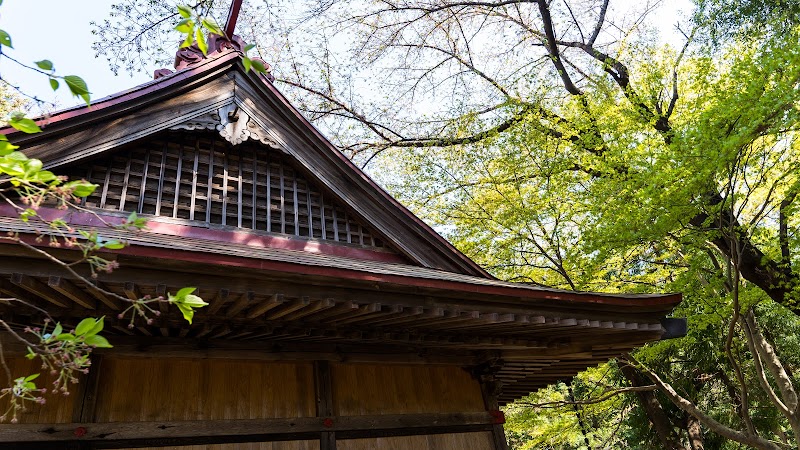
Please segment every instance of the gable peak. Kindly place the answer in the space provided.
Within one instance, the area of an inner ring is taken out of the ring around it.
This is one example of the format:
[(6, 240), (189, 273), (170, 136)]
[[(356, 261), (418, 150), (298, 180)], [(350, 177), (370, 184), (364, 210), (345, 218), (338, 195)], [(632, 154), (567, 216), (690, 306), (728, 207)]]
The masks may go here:
[[(228, 53), (234, 52), (244, 55), (244, 50), (247, 45), (241, 37), (237, 35), (232, 35), (231, 37), (214, 34), (209, 34), (208, 41), (208, 49), (204, 55), (195, 41), (191, 46), (179, 48), (175, 56), (174, 67), (177, 72), (185, 69), (194, 67), (207, 60), (216, 58)], [(259, 58), (251, 58), (252, 60), (257, 61), (264, 65), (266, 72), (262, 75), (267, 81), (274, 82), (274, 77), (271, 72), (271, 65)], [(154, 79), (158, 79), (174, 73), (175, 71), (165, 68), (154, 71)]]

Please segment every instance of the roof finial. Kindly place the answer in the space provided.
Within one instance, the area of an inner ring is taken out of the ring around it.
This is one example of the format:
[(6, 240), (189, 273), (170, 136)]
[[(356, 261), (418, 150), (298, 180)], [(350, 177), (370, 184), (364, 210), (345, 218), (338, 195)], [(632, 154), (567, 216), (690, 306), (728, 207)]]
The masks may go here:
[(230, 40), (233, 37), (237, 20), (242, 3), (242, 0), (233, 0), (230, 7), (229, 12), (224, 31), (226, 35)]
[[(243, 0), (232, 0), (226, 24), (223, 31), (224, 35), (219, 35), (210, 33), (208, 37), (207, 48), (202, 52), (196, 42), (188, 47), (183, 47), (179, 48), (176, 54), (174, 66), (178, 71), (198, 64), (205, 60), (217, 57), (219, 54), (234, 51), (243, 55), (247, 46), (240, 36), (234, 34), (236, 24)], [(252, 58), (253, 61), (258, 60), (266, 68), (266, 72), (261, 74), (264, 77), (270, 82), (274, 81), (274, 76), (270, 72), (271, 68), (269, 64), (259, 58)], [(158, 79), (174, 73), (171, 69), (159, 69), (154, 72), (154, 78)]]

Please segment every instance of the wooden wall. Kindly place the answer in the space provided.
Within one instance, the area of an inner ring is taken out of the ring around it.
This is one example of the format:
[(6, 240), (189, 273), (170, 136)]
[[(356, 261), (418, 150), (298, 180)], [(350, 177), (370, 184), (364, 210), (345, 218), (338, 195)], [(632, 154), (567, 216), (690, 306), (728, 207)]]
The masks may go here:
[[(54, 439), (74, 440), (79, 427), (103, 449), (104, 438), (99, 435), (115, 436), (114, 447), (160, 443), (162, 448), (186, 450), (224, 450), (235, 449), (268, 450), (395, 450), (453, 450), (460, 449), (491, 450), (499, 448), (489, 417), (479, 383), (460, 367), (446, 366), (351, 364), (320, 362), (273, 362), (249, 360), (118, 357), (108, 355), (92, 366), (94, 373), (82, 381), (69, 397), (49, 396), (47, 405), (36, 406), (21, 416), (21, 423), (54, 425), (43, 436), (41, 427), (23, 430), (36, 441), (50, 442)], [(15, 377), (40, 372), (38, 365), (22, 357), (8, 361)], [(172, 439), (180, 428), (190, 423), (208, 439), (209, 444), (173, 446), (177, 443), (194, 444), (203, 440), (185, 440), (199, 435), (178, 432), (180, 443)], [(235, 422), (236, 427), (247, 427), (242, 440), (278, 440), (264, 443), (235, 443), (238, 435), (218, 432)], [(9, 425), (1, 425), (0, 442), (15, 442), (21, 435)], [(249, 425), (248, 420), (258, 420), (260, 425)]]
[[(145, 448), (137, 448), (137, 450), (319, 450), (321, 443), (317, 440), (306, 440), (302, 441), (291, 441), (275, 442), (253, 443), (219, 444), (203, 445), (181, 446), (155, 447)], [(414, 447), (408, 447), (408, 449), (417, 449)], [(132, 449), (123, 449), (126, 450), (134, 450)]]
[(474, 433), (464, 433), (394, 437), (388, 437), (342, 440), (337, 440), (337, 450), (371, 450), (375, 449), (386, 450), (488, 450), (495, 449), (491, 432), (476, 432)]
[[(66, 396), (58, 395), (48, 392), (45, 396), (47, 403), (43, 405), (33, 404), (28, 406), (28, 410), (18, 414), (19, 423), (67, 423), (72, 422), (73, 411), (75, 404), (75, 395)], [(5, 360), (11, 374), (12, 379), (37, 373), (41, 373), (40, 377), (33, 382), (40, 388), (46, 388), (50, 390), (55, 379), (41, 368), (41, 362), (37, 360), (32, 361), (22, 357), (10, 358), (6, 355)], [(0, 369), (0, 379), (3, 387), (7, 386), (4, 370)], [(3, 400), (0, 404), (3, 414), (7, 411), (9, 404)], [(76, 390), (74, 384), (70, 386), (72, 393)], [(4, 422), (8, 422), (11, 418), (10, 413)]]
[(267, 363), (255, 361), (164, 359), (133, 359), (107, 358), (101, 363), (94, 422), (243, 419), (290, 417), (314, 417), (316, 409), (312, 363)]
[(334, 414), (342, 416), (384, 414), (475, 412), (485, 410), (479, 384), (462, 368), (451, 366), (403, 366), (399, 365), (333, 364), (331, 370)]

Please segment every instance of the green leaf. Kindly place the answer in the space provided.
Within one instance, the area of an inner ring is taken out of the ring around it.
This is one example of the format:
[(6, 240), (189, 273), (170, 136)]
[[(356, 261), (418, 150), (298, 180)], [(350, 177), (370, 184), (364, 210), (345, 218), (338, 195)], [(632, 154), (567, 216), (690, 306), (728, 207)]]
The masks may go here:
[(107, 339), (102, 336), (97, 335), (93, 335), (87, 337), (84, 342), (89, 345), (99, 348), (112, 348), (113, 346), (109, 343)]
[(97, 319), (96, 319), (93, 327), (88, 331), (85, 334), (86, 337), (94, 336), (95, 335), (102, 331), (104, 327), (104, 316)]
[(14, 128), (25, 133), (30, 134), (41, 132), (41, 130), (37, 124), (32, 120), (20, 115), (12, 115), (10, 119), (9, 124)]
[(224, 31), (219, 27), (219, 25), (210, 18), (203, 18), (201, 22), (203, 27), (207, 29), (210, 32), (219, 35), (224, 35)]
[(32, 381), (39, 377), (41, 375), (38, 373), (30, 375), (29, 376), (24, 378), (24, 382), (25, 380), (27, 382)]
[(181, 303), (178, 303), (177, 306), (182, 313), (185, 320), (187, 320), (191, 325), (194, 313), (194, 312), (192, 308)]
[(179, 298), (183, 298), (193, 293), (196, 289), (195, 287), (187, 287), (180, 289), (175, 295), (175, 297)]
[(29, 346), (27, 347), (28, 353), (25, 355), (27, 359), (32, 360), (36, 358), (37, 355)]
[(63, 341), (72, 341), (76, 339), (76, 338), (73, 334), (67, 333), (63, 333), (56, 336), (56, 340)]
[(59, 323), (57, 323), (51, 335), (57, 336), (61, 334), (63, 332), (63, 328), (61, 324)]
[(245, 46), (244, 51), (245, 54), (257, 46), (254, 44), (249, 44)]
[(33, 176), (32, 180), (39, 183), (48, 183), (57, 179), (57, 176), (53, 172), (45, 170), (41, 170)]
[(180, 46), (180, 48), (184, 48), (188, 47), (192, 45), (194, 41), (194, 34), (192, 33), (188, 33), (186, 37)]
[(76, 75), (68, 75), (63, 78), (71, 92), (74, 96), (82, 98), (87, 104), (91, 103), (88, 88), (84, 80)]
[(185, 18), (189, 18), (192, 16), (193, 12), (192, 8), (186, 5), (178, 5), (177, 7), (180, 15)]
[(245, 69), (246, 74), (247, 73), (250, 71), (252, 64), (252, 60), (249, 58), (245, 56), (242, 58), (242, 62)]
[(55, 91), (59, 88), (60, 84), (59, 84), (58, 80), (54, 79), (55, 78), (50, 78), (49, 80), (51, 88)]
[(105, 242), (102, 247), (112, 250), (116, 250), (121, 249), (126, 247), (126, 244), (122, 242), (115, 240), (110, 240), (112, 241)]
[(29, 208), (28, 208), (19, 214), (19, 218), (24, 222), (28, 222), (30, 217), (34, 217), (38, 215), (37, 214), (36, 210)]
[(5, 47), (13, 48), (11, 41), (10, 35), (6, 32), (4, 30), (0, 30), (0, 45), (7, 46)]
[(202, 32), (202, 28), (197, 28), (195, 31), (195, 39), (198, 46), (198, 47), (204, 55), (207, 55), (208, 47), (207, 41), (205, 39)]
[(52, 62), (49, 60), (42, 60), (40, 61), (36, 61), (35, 63), (39, 68), (43, 70), (50, 71), (54, 69)]
[(86, 318), (81, 321), (78, 325), (75, 330), (75, 336), (81, 336), (85, 334), (93, 328), (96, 324), (96, 320), (93, 318)]
[(176, 30), (182, 33), (192, 33), (194, 30), (194, 22), (190, 19), (183, 19), (175, 26), (175, 30)]
[(252, 65), (255, 70), (260, 73), (262, 73), (266, 72), (266, 68), (262, 62), (256, 59), (252, 60)]
[[(5, 156), (11, 153), (19, 148), (19, 146), (14, 145), (7, 141), (7, 137), (6, 139), (0, 140), (0, 156)], [(5, 135), (1, 135), (4, 137), (5, 139)]]
[(84, 180), (78, 180), (66, 183), (63, 187), (66, 190), (72, 190), (72, 193), (74, 196), (82, 198), (92, 194), (98, 186), (94, 184), (88, 182)]
[(198, 308), (209, 305), (198, 296), (194, 295), (187, 295), (183, 301), (184, 304), (193, 308)]

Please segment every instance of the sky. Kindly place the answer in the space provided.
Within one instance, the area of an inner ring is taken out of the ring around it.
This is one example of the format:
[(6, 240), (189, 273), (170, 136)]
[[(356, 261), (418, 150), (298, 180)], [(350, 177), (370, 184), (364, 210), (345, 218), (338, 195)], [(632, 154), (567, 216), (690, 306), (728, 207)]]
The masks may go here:
[[(96, 58), (91, 48), (93, 40), (89, 23), (93, 20), (100, 22), (110, 11), (111, 0), (4, 0), (0, 6), (0, 28), (11, 36), (13, 49), (6, 50), (11, 57), (30, 65), (37, 60), (50, 59), (59, 75), (78, 75), (86, 81), (93, 98), (99, 98), (151, 80), (153, 74), (139, 73), (132, 78), (125, 72), (115, 77), (104, 58)], [(56, 102), (59, 110), (80, 103), (79, 99), (74, 98), (64, 86), (54, 94), (45, 76), (20, 67), (11, 61), (4, 58), (0, 62), (0, 73), (4, 79), (21, 88), (25, 93), (37, 96), (43, 100)]]
[[(97, 59), (91, 48), (94, 37), (91, 33), (90, 21), (99, 22), (106, 18), (115, 0), (0, 0), (0, 28), (11, 36), (13, 49), (3, 49), (11, 56), (21, 62), (31, 65), (37, 60), (50, 59), (59, 75), (78, 75), (86, 81), (93, 98), (97, 99), (152, 80), (152, 73), (135, 73), (133, 77), (121, 71), (118, 76), (112, 73), (106, 60), (101, 57)], [(0, 75), (26, 93), (56, 104), (58, 110), (81, 103), (79, 99), (73, 98), (65, 86), (53, 93), (45, 76), (20, 67), (3, 57), (0, 61)], [(677, 21), (681, 10), (685, 11), (690, 9), (690, 0), (663, 0), (657, 13), (650, 16), (660, 28), (663, 39), (670, 40), (675, 38), (674, 25)], [(626, 5), (641, 6), (642, 0), (623, 0), (614, 2), (623, 11)]]

